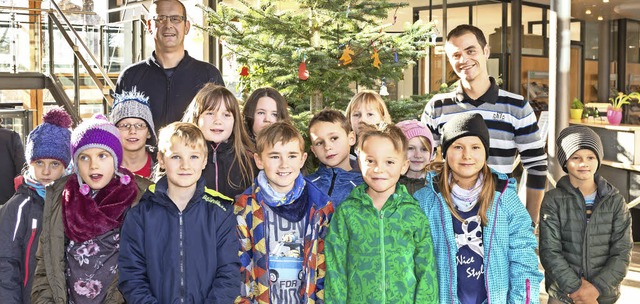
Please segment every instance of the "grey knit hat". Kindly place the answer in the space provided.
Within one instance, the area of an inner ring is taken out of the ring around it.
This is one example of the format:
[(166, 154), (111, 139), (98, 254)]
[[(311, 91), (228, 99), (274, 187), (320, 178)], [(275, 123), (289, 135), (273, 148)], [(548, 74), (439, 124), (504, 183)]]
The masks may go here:
[(109, 118), (112, 123), (117, 125), (120, 120), (127, 118), (138, 118), (144, 120), (147, 124), (147, 126), (150, 130), (152, 144), (156, 142), (155, 128), (147, 96), (145, 96), (143, 92), (137, 92), (135, 85), (131, 91), (125, 91), (121, 94), (113, 93), (114, 101), (113, 106)]
[(488, 160), (490, 144), (490, 134), (482, 116), (477, 113), (465, 112), (457, 115), (443, 125), (442, 130), (441, 143), (442, 141), (442, 152), (443, 158), (446, 158), (446, 153), (450, 145), (457, 139), (468, 136), (475, 136), (479, 138), (484, 145), (486, 158)]
[(600, 137), (591, 128), (577, 125), (573, 125), (562, 130), (559, 135), (556, 141), (557, 151), (556, 156), (559, 163), (564, 171), (567, 172), (566, 164), (568, 159), (577, 151), (583, 149), (588, 149), (594, 152), (598, 159), (598, 169), (600, 166), (604, 155), (603, 146)]

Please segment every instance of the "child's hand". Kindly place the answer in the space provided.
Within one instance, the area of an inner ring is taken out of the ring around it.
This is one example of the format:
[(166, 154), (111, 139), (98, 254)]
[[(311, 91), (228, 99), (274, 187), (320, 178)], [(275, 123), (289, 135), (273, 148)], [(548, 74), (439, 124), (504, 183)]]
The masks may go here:
[(579, 289), (575, 292), (569, 295), (572, 300), (577, 304), (582, 304), (595, 303), (597, 304), (597, 299), (599, 296), (599, 291), (589, 282), (582, 277), (582, 283)]

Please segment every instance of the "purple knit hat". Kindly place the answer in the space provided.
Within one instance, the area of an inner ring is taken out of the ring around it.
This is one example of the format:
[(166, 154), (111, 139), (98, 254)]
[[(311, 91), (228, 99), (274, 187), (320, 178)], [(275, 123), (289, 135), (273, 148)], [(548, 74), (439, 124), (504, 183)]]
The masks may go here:
[(25, 156), (27, 164), (40, 159), (56, 159), (63, 163), (64, 168), (68, 166), (71, 160), (70, 141), (72, 120), (67, 112), (62, 107), (54, 107), (43, 115), (43, 123), (37, 126), (28, 136), (25, 148)]
[(425, 137), (430, 145), (431, 149), (431, 155), (432, 157), (435, 150), (434, 140), (430, 129), (420, 122), (414, 119), (415, 120), (409, 120), (401, 121), (395, 125), (400, 128), (406, 137), (408, 141), (417, 136), (421, 136)]
[(95, 114), (92, 118), (85, 120), (72, 132), (71, 139), (71, 152), (73, 156), (73, 160), (76, 165), (74, 169), (77, 175), (80, 186), (80, 190), (84, 195), (88, 194), (90, 189), (82, 180), (77, 169), (78, 157), (81, 152), (87, 149), (94, 148), (98, 148), (103, 149), (112, 155), (114, 159), (115, 174), (119, 176), (122, 184), (127, 184), (131, 181), (128, 175), (120, 173), (118, 169), (121, 165), (123, 155), (123, 151), (119, 136), (119, 132), (116, 126), (112, 123), (102, 114)]

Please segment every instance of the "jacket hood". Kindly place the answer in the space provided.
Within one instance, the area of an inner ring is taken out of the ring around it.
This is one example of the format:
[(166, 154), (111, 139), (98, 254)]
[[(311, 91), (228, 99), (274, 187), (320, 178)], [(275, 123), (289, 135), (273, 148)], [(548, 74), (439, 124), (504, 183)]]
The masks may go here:
[[(602, 198), (607, 196), (616, 195), (620, 191), (616, 188), (600, 175), (596, 174), (594, 177), (597, 188), (597, 195)], [(579, 189), (575, 187), (571, 184), (570, 179), (568, 175), (564, 175), (557, 183), (556, 187), (564, 190), (570, 193), (573, 193), (577, 195), (582, 195), (579, 190)]]
[[(149, 186), (148, 190), (144, 193), (140, 201), (152, 201), (161, 205), (167, 207), (175, 206), (169, 197), (167, 192), (168, 190), (168, 181), (167, 176), (163, 176), (156, 184)], [(204, 195), (205, 191), (205, 181), (204, 176), (201, 176), (196, 185), (196, 190), (193, 196), (187, 204), (183, 212), (189, 209), (192, 204), (200, 199)]]

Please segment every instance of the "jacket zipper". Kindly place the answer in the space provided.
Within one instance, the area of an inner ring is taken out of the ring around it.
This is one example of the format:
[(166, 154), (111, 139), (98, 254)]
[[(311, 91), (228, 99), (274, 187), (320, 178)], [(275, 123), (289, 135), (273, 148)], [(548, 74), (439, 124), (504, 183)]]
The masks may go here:
[(337, 175), (335, 172), (335, 169), (332, 168), (332, 178), (331, 182), (330, 187), (327, 194), (328, 194), (329, 197), (331, 197)]
[[(167, 80), (167, 84), (165, 100), (162, 119), (163, 119), (165, 123), (168, 123), (169, 119), (168, 120), (169, 104), (169, 100), (171, 97), (171, 93), (172, 77), (167, 77), (163, 67), (160, 68), (164, 71), (162, 71), (165, 76)], [(175, 74), (175, 69), (174, 72)]]
[[(440, 199), (440, 195), (432, 189), (433, 190), (435, 195), (438, 200), (439, 205), (438, 203), (439, 208), (441, 221), (442, 231), (446, 231), (446, 227), (444, 217), (443, 204), (441, 200)], [(449, 276), (451, 279), (449, 286), (449, 293), (451, 296), (451, 303), (455, 304), (455, 298), (453, 294), (453, 287), (452, 289), (453, 281), (453, 275), (452, 262), (448, 263), (449, 269)], [(452, 257), (449, 242), (445, 236), (445, 242), (447, 246), (447, 251), (448, 255), (447, 255), (450, 259), (451, 255)]]
[(183, 214), (181, 211), (178, 213), (179, 217), (179, 244), (180, 266), (180, 302), (184, 304), (186, 296), (185, 287), (185, 277), (184, 244), (184, 227)]
[[(495, 228), (497, 223), (498, 213), (498, 204), (500, 201), (502, 196), (508, 187), (509, 182), (507, 181), (499, 196), (494, 202), (495, 206), (494, 207), (495, 212), (494, 213), (494, 218), (492, 226), (491, 234), (490, 234), (488, 251), (486, 252), (485, 267), (485, 287), (487, 295), (487, 303), (489, 304), (491, 303), (490, 296), (489, 280), (488, 280), (490, 256), (492, 246), (493, 236), (495, 232)], [(484, 231), (483, 233), (483, 239), (484, 237)], [(484, 244), (484, 239), (483, 242)]]
[(382, 266), (381, 264), (382, 272), (382, 285), (381, 283), (382, 291), (382, 303), (386, 303), (386, 266), (385, 259), (386, 261), (384, 242), (384, 211), (379, 212), (380, 216), (379, 227), (380, 237), (379, 239), (381, 247), (381, 260)]
[(217, 147), (216, 145), (215, 148), (213, 143), (211, 146), (213, 150), (212, 161), (213, 166), (214, 164), (215, 170), (215, 190), (217, 191), (221, 191), (219, 190), (218, 179), (218, 172), (217, 153), (217, 148), (218, 148), (220, 144), (219, 143)]
[(29, 279), (29, 262), (31, 249), (36, 235), (37, 229), (37, 219), (32, 219), (32, 229), (30, 239), (29, 239), (26, 251), (25, 258), (25, 276), (23, 285), (25, 288)]

